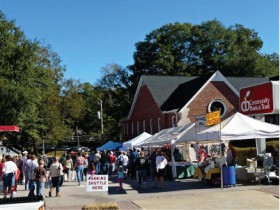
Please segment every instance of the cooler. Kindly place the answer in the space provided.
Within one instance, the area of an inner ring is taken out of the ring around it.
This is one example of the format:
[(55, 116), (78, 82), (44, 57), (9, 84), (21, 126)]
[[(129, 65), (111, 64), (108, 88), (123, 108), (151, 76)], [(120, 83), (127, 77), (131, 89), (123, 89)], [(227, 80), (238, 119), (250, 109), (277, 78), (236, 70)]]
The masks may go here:
[(235, 186), (236, 184), (236, 180), (235, 167), (233, 166), (226, 166), (222, 168), (223, 172), (223, 185), (231, 185)]

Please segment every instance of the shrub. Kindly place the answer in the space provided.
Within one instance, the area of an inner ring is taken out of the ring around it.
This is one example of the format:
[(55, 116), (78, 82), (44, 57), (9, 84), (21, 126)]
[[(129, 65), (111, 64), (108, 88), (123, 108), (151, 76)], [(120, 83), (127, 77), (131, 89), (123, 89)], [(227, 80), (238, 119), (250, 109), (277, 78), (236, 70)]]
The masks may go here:
[[(237, 155), (237, 164), (239, 165), (246, 166), (247, 162), (247, 159), (256, 158), (257, 156), (257, 154), (256, 147), (249, 147), (245, 148), (233, 147), (236, 149)], [(274, 163), (278, 164), (279, 162), (279, 140), (273, 140), (275, 141), (270, 141), (266, 143), (266, 152), (269, 153), (273, 156), (273, 159)]]

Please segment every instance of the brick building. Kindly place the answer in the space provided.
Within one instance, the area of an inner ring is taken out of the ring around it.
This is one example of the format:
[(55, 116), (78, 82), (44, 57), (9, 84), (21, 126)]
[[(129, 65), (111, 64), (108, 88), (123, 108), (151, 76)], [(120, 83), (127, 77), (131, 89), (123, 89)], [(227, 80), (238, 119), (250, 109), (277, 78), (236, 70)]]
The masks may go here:
[(137, 136), (143, 132), (149, 133), (153, 135), (163, 129), (178, 126), (185, 125), (194, 122), (195, 116), (198, 115), (204, 115), (209, 112), (220, 109), (222, 119), (226, 118), (237, 112), (239, 107), (239, 92), (240, 88), (257, 84), (269, 81), (269, 78), (241, 77), (225, 77), (218, 71), (204, 76), (198, 77), (161, 76), (142, 76), (140, 79), (128, 117), (121, 122), (122, 128), (123, 140), (125, 141)]

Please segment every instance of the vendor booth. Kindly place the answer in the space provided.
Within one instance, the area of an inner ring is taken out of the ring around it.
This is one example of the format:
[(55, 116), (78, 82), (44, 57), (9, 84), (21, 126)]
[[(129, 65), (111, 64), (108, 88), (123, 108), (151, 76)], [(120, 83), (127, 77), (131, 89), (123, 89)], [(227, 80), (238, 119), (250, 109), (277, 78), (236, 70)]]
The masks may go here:
[[(184, 139), (182, 136), (177, 142), (183, 141), (183, 139), (190, 142), (196, 142), (200, 143), (211, 142), (222, 142), (237, 140), (242, 140), (258, 138), (279, 138), (279, 127), (280, 126), (260, 121), (250, 117), (244, 115), (240, 113), (237, 113), (232, 116), (224, 120), (220, 123), (215, 125), (196, 134), (192, 133), (195, 131), (190, 132), (188, 137), (188, 133), (186, 133)], [(195, 172), (194, 177), (198, 177), (211, 180), (211, 181), (221, 173), (219, 168), (215, 162), (211, 168), (207, 172), (203, 172), (198, 167)], [(232, 174), (236, 172), (229, 168), (225, 168), (225, 172), (229, 172), (224, 178), (226, 182)], [(255, 175), (260, 173), (256, 169), (255, 171)]]
[(152, 136), (152, 135), (146, 132), (143, 132), (143, 133), (136, 137), (128, 141), (124, 142), (122, 146), (123, 148), (132, 149), (133, 147), (137, 147), (137, 145), (141, 144), (143, 142), (147, 139)]
[(95, 150), (102, 151), (104, 150), (109, 151), (113, 151), (118, 150), (121, 146), (122, 148), (122, 144), (117, 142), (109, 141), (108, 142), (100, 147), (99, 147)]
[(166, 170), (165, 178), (170, 179), (178, 178), (179, 179), (192, 177), (197, 166), (197, 164), (193, 164), (190, 162), (180, 161), (176, 161), (174, 156), (174, 152), (176, 148), (176, 144), (175, 143), (179, 137), (190, 129), (194, 127), (194, 124), (187, 124), (187, 125), (170, 128), (161, 130), (159, 133), (155, 134), (141, 143), (139, 146), (158, 147), (166, 145), (169, 145), (171, 148), (171, 162), (167, 165)]

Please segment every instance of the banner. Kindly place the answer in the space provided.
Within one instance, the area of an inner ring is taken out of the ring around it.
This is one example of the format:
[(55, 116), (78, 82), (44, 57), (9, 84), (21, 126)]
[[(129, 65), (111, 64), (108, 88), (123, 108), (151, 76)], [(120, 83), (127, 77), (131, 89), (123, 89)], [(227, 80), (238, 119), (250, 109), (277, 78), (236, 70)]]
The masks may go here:
[(213, 111), (215, 112), (210, 112), (206, 114), (206, 126), (210, 126), (214, 125), (218, 123), (220, 123), (220, 111)]

